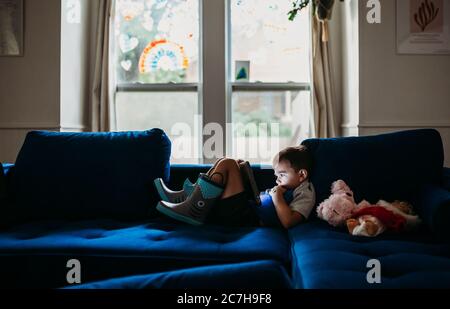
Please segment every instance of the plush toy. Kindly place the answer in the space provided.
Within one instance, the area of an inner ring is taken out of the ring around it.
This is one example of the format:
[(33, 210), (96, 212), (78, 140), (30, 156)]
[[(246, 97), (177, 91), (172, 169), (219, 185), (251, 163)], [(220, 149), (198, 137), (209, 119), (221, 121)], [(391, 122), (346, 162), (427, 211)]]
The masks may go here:
[[(258, 206), (256, 203), (253, 203), (255, 211), (258, 213), (258, 216), (263, 224), (263, 226), (270, 227), (283, 227), (279, 219), (271, 196), (268, 191), (260, 192), (260, 198), (261, 202)], [(283, 195), (285, 200), (289, 204), (293, 199), (293, 190), (287, 190)]]
[(318, 217), (326, 221), (333, 226), (337, 227), (344, 225), (347, 219), (351, 218), (353, 214), (357, 207), (351, 190), (343, 180), (338, 180), (333, 183), (331, 189), (332, 193), (330, 197), (321, 203), (317, 209)]
[(409, 203), (395, 200), (392, 204), (380, 199), (374, 206), (365, 200), (357, 204), (354, 199), (353, 192), (343, 180), (333, 182), (331, 190), (332, 193), (329, 198), (322, 202), (317, 209), (318, 217), (326, 221), (331, 225), (337, 227), (342, 226), (346, 224), (348, 230), (352, 235), (374, 237), (386, 231), (399, 232), (411, 230), (419, 225), (421, 221), (418, 216), (414, 215), (412, 207)]
[(346, 224), (350, 234), (357, 236), (361, 236), (374, 237), (386, 231), (397, 232), (401, 232), (411, 230), (417, 227), (421, 222), (420, 218), (416, 215), (414, 215), (411, 204), (397, 200), (391, 203), (389, 203), (383, 200), (379, 200), (375, 205), (371, 205), (366, 201), (361, 202), (357, 211), (355, 211), (352, 218), (347, 220)]

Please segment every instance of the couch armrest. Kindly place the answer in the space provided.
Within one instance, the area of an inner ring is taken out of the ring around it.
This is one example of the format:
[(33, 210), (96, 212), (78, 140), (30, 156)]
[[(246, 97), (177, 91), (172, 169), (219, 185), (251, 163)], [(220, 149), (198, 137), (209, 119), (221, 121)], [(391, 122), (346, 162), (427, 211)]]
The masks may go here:
[(0, 204), (1, 206), (2, 202), (6, 197), (6, 179), (5, 172), (3, 166), (3, 164), (0, 164)]
[(13, 198), (11, 192), (10, 194), (11, 188), (11, 180), (14, 169), (14, 164), (0, 164), (0, 214), (1, 212), (0, 221), (0, 230), (8, 227), (14, 225), (14, 221), (12, 217), (8, 214), (8, 210), (12, 203)]
[(12, 171), (13, 167), (14, 169), (14, 164), (3, 163), (3, 165), (2, 163), (3, 169), (5, 173), (5, 175), (8, 175), (9, 172)]
[(450, 192), (443, 188), (435, 185), (427, 185), (419, 192), (416, 209), (420, 217), (433, 233), (440, 239), (450, 240)]
[(12, 164), (8, 164), (2, 163), (4, 164), (0, 164), (0, 199), (6, 198), (8, 190), (9, 184), (9, 180), (11, 176), (11, 173), (13, 169), (14, 165)]
[(450, 168), (444, 167), (443, 170), (443, 187), (450, 191)]

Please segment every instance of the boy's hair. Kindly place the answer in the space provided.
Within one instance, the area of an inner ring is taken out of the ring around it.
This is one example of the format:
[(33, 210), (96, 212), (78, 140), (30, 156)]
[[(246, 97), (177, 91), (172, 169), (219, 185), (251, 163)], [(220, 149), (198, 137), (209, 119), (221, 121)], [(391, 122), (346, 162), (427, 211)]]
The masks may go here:
[(306, 146), (300, 145), (301, 146), (288, 147), (280, 151), (275, 157), (273, 162), (274, 167), (278, 163), (282, 161), (288, 161), (293, 169), (297, 172), (301, 170), (301, 169), (305, 169), (308, 173), (310, 175), (312, 168), (313, 162), (312, 157), (309, 151)]

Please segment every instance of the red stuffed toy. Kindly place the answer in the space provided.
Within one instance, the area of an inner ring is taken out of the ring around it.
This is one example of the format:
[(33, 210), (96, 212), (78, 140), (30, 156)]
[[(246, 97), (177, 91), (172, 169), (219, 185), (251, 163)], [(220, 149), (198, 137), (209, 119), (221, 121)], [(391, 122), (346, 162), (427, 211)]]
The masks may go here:
[(421, 221), (418, 216), (413, 214), (412, 206), (408, 202), (395, 201), (391, 203), (381, 200), (374, 205), (364, 200), (358, 204), (355, 202), (352, 190), (343, 180), (338, 180), (332, 184), (330, 197), (322, 202), (317, 209), (317, 213), (318, 217), (326, 221), (331, 225), (337, 227), (346, 225), (351, 235), (360, 236), (374, 237), (386, 231), (397, 232), (407, 231), (419, 225)]
[(421, 222), (418, 216), (414, 215), (412, 210), (412, 206), (407, 202), (395, 201), (391, 203), (381, 200), (375, 205), (370, 205), (368, 202), (364, 201), (360, 203), (361, 207), (353, 213), (353, 217), (346, 222), (349, 233), (356, 236), (364, 236), (373, 237), (379, 235), (385, 231), (389, 231), (397, 233), (409, 230), (418, 226)]

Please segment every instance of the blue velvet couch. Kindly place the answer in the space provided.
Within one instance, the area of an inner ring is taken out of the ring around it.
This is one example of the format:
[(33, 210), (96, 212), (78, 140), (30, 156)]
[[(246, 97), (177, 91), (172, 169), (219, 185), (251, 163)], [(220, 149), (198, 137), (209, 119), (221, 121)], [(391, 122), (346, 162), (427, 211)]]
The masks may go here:
[[(411, 201), (424, 223), (418, 231), (401, 235), (385, 234), (373, 239), (350, 236), (345, 229), (335, 229), (313, 216), (309, 221), (288, 231), (270, 228), (229, 228), (218, 226), (193, 227), (161, 216), (154, 210), (158, 197), (152, 185), (153, 178), (162, 177), (175, 189), (179, 189), (186, 176), (194, 182), (199, 172), (207, 171), (210, 165), (170, 165), (171, 142), (161, 129), (140, 132), (106, 133), (69, 133), (29, 132), (14, 165), (3, 163), (0, 181), (0, 261), (0, 288), (212, 288), (413, 288), (450, 288), (450, 170), (443, 167), (443, 149), (440, 134), (434, 130), (416, 130), (372, 136), (329, 139), (311, 139), (303, 142), (314, 154), (314, 168), (311, 179), (315, 186), (318, 204), (328, 196), (331, 183), (337, 179), (344, 179), (352, 188), (357, 200), (364, 198), (370, 201), (401, 199)], [(266, 166), (252, 165), (260, 191), (275, 185), (273, 170)], [(82, 284), (67, 284), (68, 260), (80, 260)], [(381, 283), (370, 284), (367, 280), (368, 261), (374, 259), (380, 262)]]

